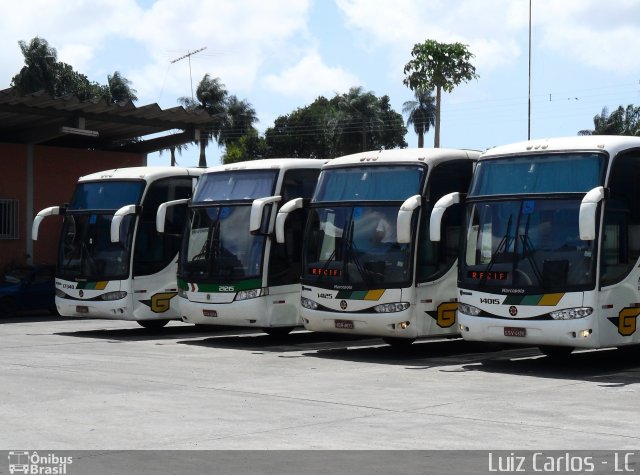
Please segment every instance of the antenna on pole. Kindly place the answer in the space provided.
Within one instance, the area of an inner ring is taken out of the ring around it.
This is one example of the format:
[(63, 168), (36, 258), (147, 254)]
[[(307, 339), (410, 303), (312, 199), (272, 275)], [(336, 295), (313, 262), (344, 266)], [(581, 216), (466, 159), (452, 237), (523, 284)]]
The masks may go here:
[(186, 58), (188, 59), (190, 76), (191, 91), (192, 101), (194, 100), (193, 87), (192, 77), (191, 64), (190, 58), (194, 55), (208, 48), (206, 46), (201, 48), (194, 51), (188, 51), (188, 53), (180, 57), (170, 61), (171, 64), (175, 63), (181, 60)]

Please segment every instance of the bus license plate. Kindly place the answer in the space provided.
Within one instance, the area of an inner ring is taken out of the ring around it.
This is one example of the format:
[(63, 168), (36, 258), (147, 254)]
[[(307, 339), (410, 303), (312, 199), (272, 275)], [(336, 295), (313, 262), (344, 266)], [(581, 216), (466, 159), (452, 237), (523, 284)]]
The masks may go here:
[(504, 336), (511, 337), (526, 337), (526, 328), (516, 327), (504, 327)]
[(79, 313), (85, 313), (83, 314), (89, 313), (89, 310), (87, 306), (76, 306), (76, 312)]
[(353, 321), (347, 320), (335, 320), (335, 328), (340, 329), (353, 329), (354, 327)]

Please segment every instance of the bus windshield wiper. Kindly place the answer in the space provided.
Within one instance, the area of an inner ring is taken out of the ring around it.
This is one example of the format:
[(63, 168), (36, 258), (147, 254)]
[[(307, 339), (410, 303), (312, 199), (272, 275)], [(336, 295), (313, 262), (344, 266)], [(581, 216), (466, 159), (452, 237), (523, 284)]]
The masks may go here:
[[(506, 228), (505, 234), (502, 238), (491, 257), (490, 261), (485, 269), (484, 274), (488, 275), (496, 261), (496, 258), (500, 255), (505, 253), (509, 247), (511, 243), (511, 238), (510, 233), (512, 222), (513, 215), (510, 215)], [(484, 285), (488, 279), (482, 279), (479, 285)]]

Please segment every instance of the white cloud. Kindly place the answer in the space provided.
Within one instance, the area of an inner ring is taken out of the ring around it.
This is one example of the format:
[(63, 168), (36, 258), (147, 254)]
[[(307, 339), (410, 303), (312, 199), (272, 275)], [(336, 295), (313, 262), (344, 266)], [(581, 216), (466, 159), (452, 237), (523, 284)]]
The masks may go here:
[(362, 81), (355, 76), (341, 68), (327, 66), (315, 51), (302, 58), (297, 64), (279, 73), (267, 76), (264, 80), (264, 86), (268, 89), (281, 95), (298, 99), (309, 102), (321, 95), (332, 97), (337, 92), (346, 92), (351, 87), (362, 84)]

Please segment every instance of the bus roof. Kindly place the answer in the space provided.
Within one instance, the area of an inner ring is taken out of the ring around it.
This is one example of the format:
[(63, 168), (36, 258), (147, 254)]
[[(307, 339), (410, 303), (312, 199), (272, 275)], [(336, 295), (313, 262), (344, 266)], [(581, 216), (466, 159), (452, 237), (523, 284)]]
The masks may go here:
[(498, 156), (502, 156), (550, 152), (573, 151), (606, 151), (612, 156), (624, 150), (632, 148), (640, 148), (640, 137), (605, 135), (577, 136), (539, 139), (498, 146), (490, 149), (486, 151), (481, 155), (480, 159), (493, 158)]
[(453, 159), (477, 159), (481, 152), (473, 150), (459, 149), (431, 148), (405, 148), (364, 152), (343, 156), (331, 160), (322, 168), (329, 168), (352, 165), (357, 165), (371, 163), (387, 163), (391, 164), (400, 162), (407, 163), (425, 163), (431, 165), (435, 165), (441, 162)]
[(327, 160), (303, 158), (272, 158), (270, 159), (263, 159), (240, 162), (206, 168), (206, 173), (236, 170), (276, 169), (314, 168), (320, 169)]
[(79, 182), (106, 180), (120, 180), (141, 179), (150, 182), (163, 178), (178, 176), (193, 176), (198, 177), (204, 172), (205, 168), (194, 168), (162, 166), (150, 167), (132, 167), (112, 169), (101, 171), (83, 176), (78, 179)]

